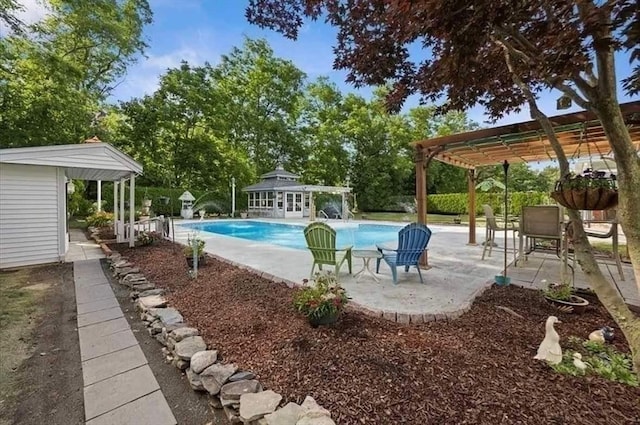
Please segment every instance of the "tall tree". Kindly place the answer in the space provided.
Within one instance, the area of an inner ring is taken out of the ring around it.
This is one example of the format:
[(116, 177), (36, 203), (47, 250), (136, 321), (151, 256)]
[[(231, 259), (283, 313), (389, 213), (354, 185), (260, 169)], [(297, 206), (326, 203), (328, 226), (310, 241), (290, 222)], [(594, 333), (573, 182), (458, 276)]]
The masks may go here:
[(342, 131), (347, 117), (343, 96), (335, 85), (329, 82), (327, 78), (321, 78), (305, 87), (305, 97), (300, 106), (301, 110), (300, 119), (300, 135), (305, 140), (308, 151), (308, 159), (302, 172), (304, 180), (310, 183), (330, 185), (338, 185), (343, 183), (348, 175), (350, 159), (349, 150), (349, 142)]
[[(555, 136), (550, 121), (537, 105), (537, 94), (544, 89), (557, 89), (599, 118), (616, 159), (620, 203), (618, 213), (627, 241), (636, 280), (640, 291), (640, 221), (636, 218), (640, 207), (640, 160), (623, 119), (617, 96), (618, 78), (615, 67), (615, 52), (628, 48), (632, 62), (640, 62), (640, 11), (635, 0), (614, 0), (603, 2), (588, 0), (477, 1), (472, 4), (461, 0), (394, 1), (376, 0), (251, 0), (246, 14), (250, 21), (279, 30), (287, 36), (295, 38), (305, 15), (315, 19), (324, 16), (329, 23), (338, 27), (335, 66), (350, 70), (348, 80), (358, 84), (382, 84), (390, 80), (395, 87), (388, 97), (388, 106), (396, 111), (410, 93), (420, 93), (424, 99), (436, 100), (446, 94), (448, 103), (445, 107), (463, 110), (475, 104), (482, 104), (495, 119), (526, 104), (547, 135), (558, 158), (561, 175), (569, 173), (567, 158)], [(593, 255), (578, 212), (569, 210), (574, 226), (574, 241), (577, 257), (592, 287), (624, 333), (631, 346), (635, 371), (640, 375), (640, 319), (629, 310), (615, 287), (604, 278)], [(640, 65), (621, 81), (628, 93), (637, 93), (640, 88)], [(408, 47), (420, 42), (428, 52), (423, 60), (412, 59)]]
[(214, 70), (209, 64), (194, 68), (183, 62), (180, 68), (172, 69), (160, 78), (160, 85), (156, 92), (141, 99), (136, 99), (120, 104), (119, 112), (123, 118), (112, 133), (106, 135), (107, 139), (142, 163), (145, 170), (143, 183), (167, 187), (179, 187), (212, 191), (211, 197), (226, 201), (230, 177), (235, 177), (239, 185), (250, 184), (254, 175), (247, 156), (241, 147), (236, 147), (222, 136), (211, 123), (225, 106), (219, 100), (219, 90), (212, 77)]
[(47, 3), (50, 12), (42, 21), (26, 28), (25, 34), (15, 33), (0, 40), (0, 108), (4, 112), (0, 118), (0, 144), (4, 147), (69, 143), (78, 142), (89, 136), (92, 118), (99, 109), (117, 80), (145, 49), (146, 45), (142, 39), (143, 26), (151, 22), (151, 13), (147, 0), (99, 0), (88, 2), (81, 0), (51, 0)]
[(301, 172), (307, 152), (298, 139), (296, 132), (299, 110), (299, 104), (302, 100), (305, 74), (290, 61), (278, 58), (265, 40), (246, 38), (242, 47), (234, 47), (230, 53), (222, 56), (221, 63), (215, 69), (212, 77), (217, 83), (220, 93), (220, 101), (224, 108), (217, 116), (216, 128), (225, 134), (223, 138), (246, 149), (259, 174), (273, 170), (277, 162), (282, 161), (292, 172)]

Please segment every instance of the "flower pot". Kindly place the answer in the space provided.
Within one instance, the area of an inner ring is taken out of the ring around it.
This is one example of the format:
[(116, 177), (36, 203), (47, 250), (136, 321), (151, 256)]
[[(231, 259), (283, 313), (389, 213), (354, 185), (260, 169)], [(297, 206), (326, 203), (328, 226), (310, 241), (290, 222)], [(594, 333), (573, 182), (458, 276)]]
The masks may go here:
[(511, 278), (507, 276), (501, 275), (496, 275), (494, 276), (495, 282), (498, 286), (506, 286), (510, 285), (511, 281)]
[(241, 219), (246, 219), (248, 215), (246, 212), (241, 212), (240, 215)]
[(607, 188), (598, 188), (564, 189), (559, 185), (550, 195), (554, 200), (564, 207), (575, 210), (605, 210), (615, 207), (618, 203), (618, 193), (617, 189)]
[(557, 308), (562, 312), (567, 313), (583, 313), (586, 309), (590, 302), (581, 297), (572, 294), (570, 300), (560, 300), (552, 298), (545, 296), (544, 297), (549, 303)]
[(326, 325), (334, 323), (337, 321), (340, 315), (340, 312), (335, 312), (337, 313), (325, 315), (320, 317), (315, 317), (309, 316), (308, 319), (311, 326), (315, 328), (321, 325)]
[(142, 206), (145, 207), (151, 207), (152, 204), (152, 200), (148, 199), (146, 199), (142, 201)]
[[(185, 256), (185, 257), (188, 267), (192, 269), (194, 265), (193, 256)], [(206, 264), (206, 257), (203, 255), (201, 255), (198, 259), (198, 266), (200, 267)]]

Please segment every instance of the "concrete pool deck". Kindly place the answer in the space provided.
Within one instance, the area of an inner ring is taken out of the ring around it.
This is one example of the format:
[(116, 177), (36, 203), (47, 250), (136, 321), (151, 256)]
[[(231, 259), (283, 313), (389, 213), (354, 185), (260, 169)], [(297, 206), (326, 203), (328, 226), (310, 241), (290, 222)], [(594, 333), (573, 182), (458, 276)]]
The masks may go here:
[[(383, 262), (380, 267), (379, 283), (366, 276), (358, 280), (347, 273), (346, 264), (342, 267), (339, 279), (351, 298), (353, 303), (369, 313), (404, 323), (454, 319), (469, 309), (474, 299), (493, 283), (495, 274), (502, 274), (504, 237), (497, 236), (496, 241), (500, 248), (494, 248), (492, 256), (481, 260), (482, 245), (467, 246), (468, 230), (466, 226), (429, 225), (433, 233), (428, 246), (430, 270), (422, 270), (424, 284), (420, 283), (418, 274), (414, 268), (407, 273), (398, 269), (398, 285), (393, 284), (389, 267)], [(301, 284), (303, 279), (309, 278), (313, 260), (310, 251), (201, 231), (197, 231), (199, 237), (206, 241), (205, 251), (225, 261), (250, 270), (275, 281), (282, 281), (290, 285)], [(511, 232), (508, 236), (509, 250), (509, 274), (513, 276), (513, 283), (527, 287), (537, 287), (542, 278), (552, 279), (559, 274), (559, 260), (555, 272), (553, 259), (545, 257), (545, 261), (535, 261), (542, 254), (534, 253), (521, 267), (513, 268), (513, 256)], [(607, 276), (613, 280), (630, 304), (640, 303), (631, 267), (625, 266), (626, 281), (622, 282), (616, 279), (604, 264)], [(175, 222), (175, 241), (186, 245), (187, 237), (195, 231), (182, 225), (192, 223), (204, 223), (197, 220), (185, 220)], [(405, 223), (360, 221), (328, 221), (331, 226), (338, 227), (362, 224), (384, 224), (401, 226)], [(353, 258), (353, 274), (363, 267), (363, 259)], [(302, 230), (309, 222), (305, 220), (286, 220), (287, 224), (299, 224)], [(584, 277), (577, 270), (575, 280), (582, 286), (586, 285)], [(484, 228), (479, 228), (475, 240), (484, 241)], [(282, 220), (259, 219), (265, 221), (286, 223)], [(375, 272), (375, 262), (371, 261), (372, 268)], [(357, 249), (367, 249), (358, 245)]]

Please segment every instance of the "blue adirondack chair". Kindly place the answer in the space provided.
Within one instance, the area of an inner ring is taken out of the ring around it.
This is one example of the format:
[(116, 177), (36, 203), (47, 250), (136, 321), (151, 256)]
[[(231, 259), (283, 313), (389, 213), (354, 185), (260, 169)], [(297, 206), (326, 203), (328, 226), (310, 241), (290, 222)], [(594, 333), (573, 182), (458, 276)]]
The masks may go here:
[(405, 266), (405, 272), (408, 272), (410, 266), (415, 266), (418, 272), (420, 278), (420, 282), (424, 284), (419, 266), (419, 260), (422, 254), (426, 251), (432, 232), (426, 225), (417, 223), (411, 223), (399, 231), (397, 249), (390, 249), (376, 244), (378, 251), (382, 254), (382, 258), (377, 259), (376, 268), (376, 273), (379, 273), (380, 262), (383, 260), (388, 264), (392, 271), (393, 283), (397, 285), (397, 266)]

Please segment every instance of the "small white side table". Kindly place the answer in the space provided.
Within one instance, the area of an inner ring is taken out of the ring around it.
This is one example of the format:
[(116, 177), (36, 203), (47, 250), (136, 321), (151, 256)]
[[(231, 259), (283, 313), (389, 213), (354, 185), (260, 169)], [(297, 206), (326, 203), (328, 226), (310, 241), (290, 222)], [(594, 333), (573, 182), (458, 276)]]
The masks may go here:
[(374, 250), (352, 250), (352, 257), (357, 258), (363, 258), (363, 265), (362, 269), (355, 274), (356, 281), (359, 281), (363, 275), (367, 274), (373, 278), (376, 282), (380, 282), (379, 281), (378, 277), (371, 271), (370, 267), (370, 263), (371, 259), (378, 259), (383, 257), (380, 251)]

